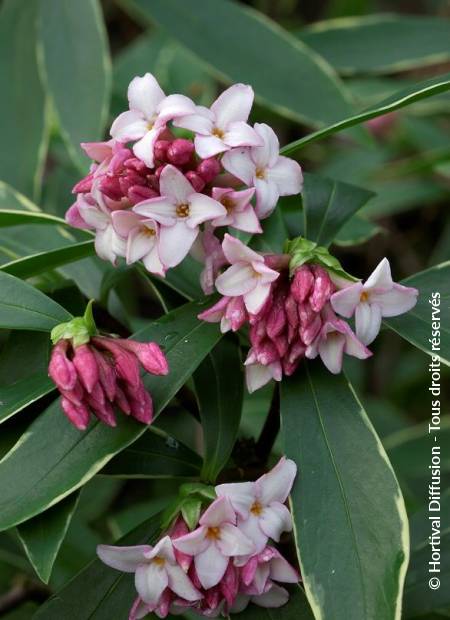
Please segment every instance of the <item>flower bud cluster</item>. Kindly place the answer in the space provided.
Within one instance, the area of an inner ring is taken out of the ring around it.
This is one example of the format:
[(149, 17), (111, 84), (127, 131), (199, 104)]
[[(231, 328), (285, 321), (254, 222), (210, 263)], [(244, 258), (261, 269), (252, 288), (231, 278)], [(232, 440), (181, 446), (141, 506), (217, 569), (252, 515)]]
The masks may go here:
[(279, 541), (281, 534), (292, 530), (292, 519), (285, 502), (290, 492), (296, 473), (294, 461), (282, 458), (274, 468), (255, 482), (224, 484), (215, 487), (217, 497), (202, 514), (196, 528), (190, 531), (181, 516), (155, 546), (145, 545), (130, 547), (99, 546), (97, 552), (102, 561), (115, 569), (135, 574), (135, 584), (138, 595), (130, 611), (130, 620), (136, 620), (153, 612), (161, 618), (188, 610), (207, 617), (215, 617), (241, 611), (251, 602), (263, 607), (280, 607), (288, 601), (289, 593), (279, 583), (298, 583), (299, 574), (269, 541)]

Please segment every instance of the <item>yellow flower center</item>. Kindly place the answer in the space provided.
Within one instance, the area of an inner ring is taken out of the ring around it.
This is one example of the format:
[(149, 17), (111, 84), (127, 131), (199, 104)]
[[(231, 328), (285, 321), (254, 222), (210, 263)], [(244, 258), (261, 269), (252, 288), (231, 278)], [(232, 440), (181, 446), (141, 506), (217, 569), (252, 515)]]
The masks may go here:
[(188, 217), (190, 213), (190, 211), (189, 204), (179, 204), (176, 208), (176, 213), (178, 217), (183, 218)]
[(144, 227), (143, 226), (142, 231), (145, 236), (152, 237), (156, 235), (156, 231), (154, 229), (146, 227)]
[(156, 556), (152, 561), (158, 566), (164, 566), (165, 562), (165, 559), (159, 556)]
[(261, 504), (257, 501), (255, 501), (252, 506), (250, 510), (251, 513), (256, 516), (260, 516), (262, 514), (263, 510), (263, 508)]
[(236, 206), (234, 201), (229, 197), (225, 196), (223, 199), (222, 197), (221, 204), (224, 206), (228, 213), (232, 212)]
[(266, 173), (265, 169), (261, 168), (257, 168), (255, 172), (255, 173), (256, 178), (263, 180), (266, 178)]
[(216, 540), (220, 539), (220, 528), (218, 527), (209, 527), (207, 531), (206, 536), (209, 540)]
[(363, 302), (367, 302), (369, 298), (369, 294), (365, 291), (363, 291), (360, 296), (360, 301)]
[(224, 137), (224, 133), (220, 128), (214, 127), (213, 132), (212, 130), (212, 135), (213, 135), (219, 138), (219, 139), (223, 139)]

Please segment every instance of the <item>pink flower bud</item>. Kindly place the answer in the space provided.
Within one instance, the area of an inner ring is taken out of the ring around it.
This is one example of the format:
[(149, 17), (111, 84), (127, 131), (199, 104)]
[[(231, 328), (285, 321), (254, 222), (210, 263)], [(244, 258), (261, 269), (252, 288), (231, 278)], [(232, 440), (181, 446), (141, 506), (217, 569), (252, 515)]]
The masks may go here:
[(155, 171), (155, 176), (159, 181), (159, 178), (162, 172), (166, 165), (166, 164), (159, 166)]
[(314, 341), (320, 330), (322, 325), (322, 321), (320, 315), (316, 314), (313, 320), (305, 326), (300, 326), (300, 335), (301, 339), (306, 346), (308, 346)]
[(289, 326), (296, 330), (299, 323), (299, 319), (297, 303), (295, 299), (291, 293), (289, 293), (285, 301), (285, 308), (287, 319)]
[(205, 182), (202, 177), (197, 174), (196, 172), (192, 171), (188, 171), (185, 175), (185, 176), (191, 184), (196, 192), (201, 192), (205, 186)]
[(205, 183), (211, 183), (214, 179), (220, 172), (221, 166), (217, 159), (212, 157), (202, 160), (198, 165), (196, 171), (199, 176), (203, 179)]
[(107, 358), (94, 348), (92, 348), (97, 364), (99, 376), (99, 381), (109, 401), (113, 402), (115, 398), (117, 386), (116, 385), (116, 374), (112, 365)]
[(94, 175), (95, 174), (91, 173), (85, 177), (78, 182), (72, 189), (72, 193), (76, 194), (79, 193), (86, 193), (91, 192)]
[(126, 350), (117, 342), (114, 339), (102, 337), (94, 337), (93, 341), (95, 345), (108, 350), (114, 356), (115, 368), (118, 376), (135, 388), (138, 388), (141, 382), (138, 361), (134, 354)]
[(148, 199), (157, 197), (159, 195), (156, 191), (151, 188), (140, 185), (132, 185), (128, 190), (127, 195), (130, 202), (133, 205), (137, 204), (142, 201)]
[(73, 389), (77, 380), (77, 375), (76, 370), (72, 362), (68, 358), (66, 352), (67, 352), (68, 342), (64, 340), (60, 340), (53, 348), (48, 369), (49, 375), (60, 390), (69, 390)]
[(76, 405), (65, 397), (61, 398), (61, 406), (64, 412), (69, 420), (77, 429), (82, 430), (86, 429), (89, 423), (89, 411), (85, 405), (83, 404)]
[(99, 188), (102, 193), (112, 200), (117, 201), (121, 200), (123, 194), (118, 177), (107, 174), (101, 180), (99, 184)]
[(280, 335), (272, 339), (273, 344), (274, 343), (278, 353), (279, 357), (283, 357), (286, 353), (289, 347), (288, 338), (283, 334)]
[(244, 584), (247, 586), (251, 584), (254, 578), (258, 564), (258, 556), (256, 555), (249, 559), (247, 563), (242, 567), (241, 572), (241, 578)]
[(314, 276), (315, 276), (314, 288), (310, 298), (310, 304), (312, 309), (317, 312), (320, 312), (334, 291), (334, 286), (326, 270), (318, 265), (313, 265)]
[(169, 371), (168, 363), (164, 354), (158, 345), (152, 342), (144, 343), (128, 339), (121, 339), (120, 344), (123, 348), (133, 353), (138, 359), (145, 370), (150, 373), (156, 375), (167, 375)]
[(165, 161), (166, 159), (167, 151), (170, 144), (171, 143), (167, 140), (157, 140), (154, 146), (154, 156), (156, 160), (158, 160)]
[(65, 215), (65, 221), (70, 225), (74, 227), (83, 229), (87, 229), (90, 227), (86, 223), (84, 219), (80, 216), (79, 206), (76, 201), (67, 211)]
[(149, 170), (144, 162), (135, 157), (130, 157), (132, 158), (127, 159), (123, 164), (125, 168), (136, 171), (137, 172), (141, 174), (145, 174)]
[[(186, 524), (184, 520), (179, 516), (169, 532), (169, 535), (173, 541), (174, 540), (189, 533), (189, 529)], [(186, 573), (187, 573), (191, 565), (193, 560), (193, 556), (187, 554), (180, 551), (174, 546), (173, 548), (177, 562)]]
[(220, 600), (220, 591), (218, 586), (214, 586), (214, 587), (209, 589), (205, 591), (205, 602), (207, 606), (211, 609), (215, 609), (218, 607)]
[(169, 162), (173, 164), (178, 166), (187, 164), (191, 159), (192, 155), (194, 151), (194, 145), (192, 141), (185, 139), (176, 139), (172, 142), (171, 142), (167, 149), (167, 158)]
[(117, 425), (113, 408), (109, 402), (103, 398), (103, 402), (93, 398), (92, 394), (88, 396), (87, 401), (95, 416), (101, 421), (107, 425), (113, 427)]
[(123, 391), (120, 387), (117, 386), (116, 388), (115, 403), (120, 410), (127, 415), (131, 415), (131, 407), (129, 402)]
[(239, 573), (237, 568), (233, 565), (233, 561), (230, 560), (226, 571), (222, 579), (219, 584), (221, 592), (225, 599), (227, 603), (231, 608), (236, 598), (238, 592), (239, 586)]
[(266, 320), (266, 329), (268, 336), (272, 339), (279, 335), (283, 330), (286, 324), (286, 314), (284, 308), (284, 298), (278, 295), (272, 306)]
[(77, 371), (80, 380), (84, 388), (90, 393), (99, 381), (99, 374), (97, 362), (94, 354), (88, 344), (84, 344), (75, 348), (74, 352), (73, 363)]
[(299, 304), (298, 309), (300, 324), (304, 327), (310, 323), (315, 319), (317, 313), (313, 310), (308, 302)]
[(278, 352), (274, 344), (267, 340), (255, 349), (256, 358), (260, 364), (264, 365), (268, 365), (278, 360), (279, 356)]
[(132, 417), (145, 424), (150, 424), (153, 417), (153, 404), (151, 398), (141, 382), (139, 389), (131, 391), (129, 386), (124, 386), (124, 392), (130, 404)]
[(229, 320), (231, 324), (232, 331), (236, 331), (240, 329), (244, 324), (247, 319), (247, 314), (244, 302), (242, 296), (238, 296), (230, 299), (225, 311), (225, 318)]
[(303, 264), (300, 268), (296, 270), (294, 277), (291, 283), (291, 293), (296, 301), (299, 303), (303, 303), (306, 299), (310, 293), (313, 288), (314, 284), (314, 277), (309, 267)]
[(70, 390), (61, 390), (61, 394), (75, 405), (80, 405), (83, 401), (85, 397), (85, 392), (80, 382), (77, 380), (74, 387)]

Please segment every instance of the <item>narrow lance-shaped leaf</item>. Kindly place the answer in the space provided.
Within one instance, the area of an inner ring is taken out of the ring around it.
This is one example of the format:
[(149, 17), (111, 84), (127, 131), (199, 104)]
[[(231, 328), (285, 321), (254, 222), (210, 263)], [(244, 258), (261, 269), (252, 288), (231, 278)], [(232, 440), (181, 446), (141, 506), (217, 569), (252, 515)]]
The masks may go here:
[[(450, 261), (447, 261), (405, 279), (401, 283), (406, 286), (416, 287), (419, 291), (417, 305), (407, 313), (398, 317), (385, 319), (384, 324), (414, 345), (425, 352), (438, 358), (446, 365), (450, 365)], [(434, 300), (434, 305), (430, 302)]]
[(49, 581), (54, 563), (69, 526), (78, 501), (78, 492), (68, 497), (58, 504), (43, 513), (24, 523), (17, 528), (17, 532), (27, 556), (40, 579), (46, 583)]
[(316, 620), (360, 620), (364, 618), (381, 618), (391, 620), (400, 618), (402, 594), (409, 554), (408, 522), (403, 500), (395, 475), (379, 440), (352, 388), (343, 375), (332, 375), (319, 363), (301, 369), (297, 375), (281, 383), (282, 440), (285, 454), (296, 461), (299, 471), (291, 496), (297, 548), (301, 564), (303, 583)]
[(43, 70), (59, 121), (62, 134), (74, 159), (84, 167), (88, 161), (83, 157), (78, 143), (99, 139), (102, 135), (108, 112), (111, 82), (111, 70), (105, 30), (100, 4), (97, 0), (61, 0), (56, 3), (51, 0), (41, 0), (39, 4), (39, 32), (42, 49)]
[(318, 126), (344, 118), (350, 114), (352, 110), (344, 88), (327, 63), (314, 52), (265, 16), (239, 3), (228, 0), (197, 0), (194, 11), (190, 4), (176, 0), (120, 0), (124, 8), (146, 21), (154, 20), (179, 42), (193, 51), (219, 77), (231, 82), (244, 82), (252, 85), (259, 100), (280, 114), (301, 122)]
[(242, 409), (243, 389), (243, 379), (242, 364), (238, 345), (232, 340), (225, 339), (221, 341), (199, 367), (194, 375), (194, 379), (199, 405), (205, 445), (204, 465), (202, 471), (202, 478), (207, 481), (214, 482), (221, 470), (227, 463), (234, 445), (239, 427)]
[[(132, 443), (146, 431), (147, 427), (124, 415), (117, 415), (117, 427), (111, 428), (93, 421), (85, 432), (80, 432), (69, 424), (56, 401), (31, 425), (26, 434), (0, 462), (0, 529), (7, 529), (39, 513), (53, 505), (81, 486), (102, 468), (116, 454)], [(136, 340), (155, 341), (164, 347), (168, 359), (170, 371), (166, 377), (145, 376), (144, 382), (153, 398), (155, 414), (159, 414), (221, 337), (218, 327), (196, 319), (203, 306), (197, 302), (188, 304), (161, 318), (135, 334)], [(49, 443), (48, 438), (56, 436), (58, 441)]]
[(361, 123), (404, 107), (421, 100), (449, 90), (450, 88), (450, 74), (445, 74), (413, 85), (391, 96), (385, 100), (363, 112), (350, 117), (314, 132), (287, 145), (281, 149), (281, 154), (290, 156), (298, 151), (306, 145), (330, 135)]
[(29, 284), (6, 273), (0, 272), (0, 328), (42, 331), (50, 331), (57, 324), (71, 319), (71, 315), (57, 303)]
[(27, 224), (50, 224), (68, 226), (65, 220), (56, 216), (38, 211), (21, 211), (19, 210), (2, 208), (0, 211), (0, 227), (6, 227)]
[(152, 426), (143, 436), (111, 460), (101, 471), (102, 475), (114, 476), (122, 478), (153, 478), (157, 479), (166, 478), (191, 478), (199, 476), (202, 460), (196, 453), (163, 431)]

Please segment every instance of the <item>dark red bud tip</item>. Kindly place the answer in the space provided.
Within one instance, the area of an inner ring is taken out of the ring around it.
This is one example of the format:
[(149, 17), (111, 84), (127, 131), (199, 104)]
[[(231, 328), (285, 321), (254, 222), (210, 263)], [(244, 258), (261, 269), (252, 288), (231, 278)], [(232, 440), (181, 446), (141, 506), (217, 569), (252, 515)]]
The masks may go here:
[(184, 165), (188, 163), (191, 159), (192, 155), (194, 151), (194, 144), (190, 140), (182, 139), (176, 139), (168, 146), (167, 151), (167, 158), (169, 162), (175, 165)]
[(191, 184), (196, 192), (200, 192), (204, 189), (205, 185), (205, 182), (202, 177), (197, 174), (196, 172), (192, 171), (188, 171), (185, 176)]
[(154, 146), (154, 155), (155, 159), (165, 161), (168, 148), (170, 144), (171, 143), (167, 140), (157, 140)]
[(211, 183), (220, 172), (221, 170), (221, 166), (217, 159), (212, 157), (204, 160), (199, 163), (196, 170), (199, 176), (203, 179), (205, 183)]

